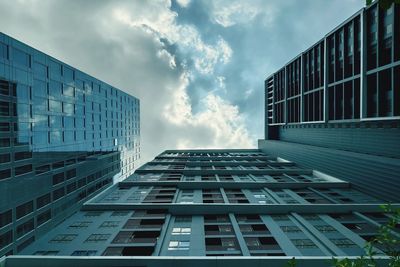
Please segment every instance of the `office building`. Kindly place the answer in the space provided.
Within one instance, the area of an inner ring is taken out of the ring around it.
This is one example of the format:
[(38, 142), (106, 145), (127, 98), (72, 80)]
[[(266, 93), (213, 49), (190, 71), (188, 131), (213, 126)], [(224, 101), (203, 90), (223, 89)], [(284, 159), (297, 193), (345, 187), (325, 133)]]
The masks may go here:
[(36, 239), (73, 213), (79, 210), (83, 202), (112, 183), (114, 179), (121, 180), (132, 174), (139, 155), (139, 100), (50, 56), (43, 53), (0, 32), (0, 256), (19, 253)]
[[(378, 232), (379, 226), (386, 223), (392, 215), (383, 213), (379, 205), (383, 202), (353, 189), (350, 183), (311, 169), (299, 168), (295, 163), (267, 155), (256, 149), (242, 150), (169, 150), (162, 153), (153, 160), (137, 169), (133, 175), (97, 195), (84, 204), (82, 209), (15, 256), (7, 257), (4, 261), (6, 267), (25, 265), (34, 266), (69, 266), (73, 264), (80, 266), (190, 266), (266, 266), (284, 266), (293, 256), (297, 257), (298, 266), (324, 266), (335, 256), (356, 257), (363, 254), (365, 242), (372, 239)], [(378, 247), (376, 252), (381, 252), (382, 247)]]
[(259, 140), (259, 147), (268, 154), (283, 157), (305, 167), (317, 169), (344, 180), (352, 182), (356, 188), (385, 200), (399, 202), (400, 198), (400, 99), (400, 5), (394, 4), (388, 9), (380, 8), (376, 0), (371, 6), (362, 9), (326, 35), (322, 39), (267, 78), (265, 82), (265, 140)]

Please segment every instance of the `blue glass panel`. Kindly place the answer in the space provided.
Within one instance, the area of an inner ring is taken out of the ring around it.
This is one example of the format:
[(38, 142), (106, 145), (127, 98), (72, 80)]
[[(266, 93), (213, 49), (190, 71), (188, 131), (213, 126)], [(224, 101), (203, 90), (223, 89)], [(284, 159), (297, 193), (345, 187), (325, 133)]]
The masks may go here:
[(40, 114), (48, 110), (48, 100), (44, 98), (36, 97), (34, 97), (32, 101), (33, 101), (33, 113), (36, 114)]
[(80, 105), (75, 105), (75, 114), (78, 116), (83, 116), (84, 114), (84, 106)]
[(43, 97), (47, 97), (47, 86), (46, 82), (45, 82), (38, 80), (35, 79), (34, 81), (33, 90), (33, 95), (36, 96)]
[(0, 43), (0, 57), (5, 58), (3, 59), (8, 59), (8, 48), (6, 44)]
[(69, 143), (74, 142), (74, 131), (65, 131), (64, 137), (65, 135), (65, 139), (64, 141)]
[(68, 117), (64, 117), (64, 128), (67, 129), (73, 129), (74, 127), (74, 117), (66, 116)]
[(50, 143), (53, 144), (58, 144), (62, 143), (62, 133), (59, 129), (59, 131), (51, 131), (50, 134)]
[(64, 78), (65, 83), (69, 84), (73, 83), (74, 78), (74, 74), (72, 69), (68, 67), (64, 66), (63, 68), (63, 72)]
[(62, 117), (58, 116), (50, 116), (50, 127), (54, 129), (57, 129), (62, 127)]
[(33, 127), (34, 131), (43, 130), (47, 129), (48, 125), (48, 116), (42, 115), (35, 115), (34, 118)]
[(30, 116), (30, 109), (29, 104), (25, 104), (19, 103), (17, 106), (17, 114), (19, 119), (24, 118), (29, 118)]
[(52, 80), (51, 80), (49, 84), (49, 95), (54, 98), (59, 99), (60, 99), (62, 92), (62, 83)]
[(64, 101), (63, 106), (63, 112), (68, 115), (73, 115), (74, 113), (74, 104), (69, 103), (65, 103)]
[(44, 79), (42, 78), (47, 78), (47, 66), (44, 65), (36, 62), (35, 61), (33, 69), (36, 76), (41, 78)]
[(50, 77), (54, 79), (58, 79), (59, 80), (61, 76), (61, 65), (58, 63), (52, 60), (50, 60)]
[(18, 49), (14, 48), (13, 49), (13, 61), (17, 63), (26, 67), (30, 67), (30, 55)]
[(80, 142), (84, 141), (84, 131), (78, 131), (77, 129), (76, 134), (76, 139), (79, 143)]
[(76, 128), (79, 129), (84, 128), (84, 119), (82, 118), (77, 118), (75, 119), (76, 121)]
[(18, 103), (29, 103), (30, 98), (29, 95), (29, 87), (25, 85), (19, 84), (17, 87), (17, 95)]
[(46, 131), (43, 131), (39, 132), (35, 132), (35, 134), (33, 136), (33, 144), (36, 145), (46, 145), (48, 142), (47, 133)]
[(49, 107), (50, 111), (55, 112), (61, 113), (62, 111), (62, 103), (58, 101), (50, 100), (49, 101)]
[(63, 90), (63, 94), (67, 96), (74, 97), (74, 87), (69, 85), (64, 84)]

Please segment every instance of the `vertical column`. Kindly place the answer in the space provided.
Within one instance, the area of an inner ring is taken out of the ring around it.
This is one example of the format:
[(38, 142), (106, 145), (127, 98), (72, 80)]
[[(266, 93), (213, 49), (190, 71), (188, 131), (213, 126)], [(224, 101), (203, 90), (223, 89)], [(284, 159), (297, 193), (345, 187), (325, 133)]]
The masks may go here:
[(239, 226), (233, 213), (229, 213), (229, 217), (237, 239), (241, 251), (243, 256), (250, 256), (250, 253), (246, 244), (246, 242), (243, 237), (240, 230)]
[(366, 41), (367, 43), (366, 22), (366, 11), (365, 9), (361, 12), (360, 19), (360, 34), (361, 38), (360, 61), (360, 118), (361, 120), (365, 118), (366, 116), (366, 104), (367, 100), (366, 97), (366, 61), (367, 53), (366, 48), (367, 50)]
[(327, 49), (328, 45), (327, 43), (328, 41), (327, 37), (325, 37), (323, 42), (324, 48), (324, 74), (323, 72), (324, 77), (323, 90), (323, 95), (324, 99), (323, 101), (324, 105), (323, 116), (323, 120), (325, 123), (328, 122), (329, 118), (329, 110), (328, 91), (328, 73), (329, 67), (328, 48)]
[(202, 216), (193, 216), (192, 219), (191, 229), (190, 246), (189, 255), (192, 256), (204, 256), (206, 255), (205, 244), (204, 221), (204, 217)]
[(285, 66), (284, 71), (284, 95), (283, 110), (284, 114), (283, 119), (284, 119), (283, 123), (286, 124), (287, 124), (288, 119), (287, 118), (287, 99), (288, 91), (287, 93), (288, 83), (287, 75), (288, 71), (287, 70), (288, 66)]
[(300, 82), (300, 121), (301, 123), (304, 122), (304, 85), (304, 81), (303, 77), (304, 73), (304, 54), (302, 53), (300, 57), (300, 78), (299, 76)]

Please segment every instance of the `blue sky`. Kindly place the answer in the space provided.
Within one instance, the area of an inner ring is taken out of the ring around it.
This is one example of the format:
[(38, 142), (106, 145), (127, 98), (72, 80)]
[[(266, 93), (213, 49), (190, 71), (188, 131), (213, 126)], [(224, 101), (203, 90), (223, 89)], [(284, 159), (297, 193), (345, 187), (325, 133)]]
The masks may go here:
[(183, 148), (255, 148), (257, 139), (263, 138), (263, 84), (266, 77), (321, 38), (328, 32), (364, 6), (365, 0), (198, 0), (105, 1), (69, 0), (18, 0), (12, 1), (0, 0), (0, 10), (5, 11), (0, 18), (0, 31), (5, 33), (140, 98), (141, 102), (141, 141), (143, 161), (147, 161), (166, 149)]

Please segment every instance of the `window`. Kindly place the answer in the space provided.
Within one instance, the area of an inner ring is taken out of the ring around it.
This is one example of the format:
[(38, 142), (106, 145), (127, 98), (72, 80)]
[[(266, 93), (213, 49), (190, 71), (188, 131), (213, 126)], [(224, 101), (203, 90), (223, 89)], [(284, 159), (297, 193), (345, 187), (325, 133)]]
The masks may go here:
[(14, 155), (14, 160), (16, 161), (23, 160), (27, 159), (32, 158), (32, 152), (16, 152)]
[(22, 175), (27, 173), (32, 172), (32, 164), (29, 164), (21, 166), (15, 168), (15, 176)]
[(14, 48), (12, 49), (13, 55), (13, 61), (17, 63), (26, 67), (30, 67), (30, 55), (16, 48)]
[(190, 241), (170, 241), (169, 243), (168, 250), (189, 250), (190, 245)]
[[(0, 148), (5, 147), (10, 147), (10, 139), (8, 138), (0, 138)], [(0, 111), (0, 116), (1, 114), (1, 110)], [(1, 105), (0, 108), (1, 109)]]
[(76, 169), (72, 169), (67, 171), (66, 172), (66, 179), (70, 179), (74, 177), (76, 177)]
[(8, 46), (6, 44), (0, 43), (0, 57), (5, 58), (3, 59), (8, 59)]
[(5, 170), (0, 170), (0, 180), (3, 179), (10, 178), (11, 176), (11, 169), (7, 169)]
[(90, 212), (86, 212), (84, 216), (87, 217), (96, 217), (102, 215), (103, 212), (99, 211), (88, 211)]
[(10, 116), (10, 103), (5, 101), (0, 101), (0, 116)]
[(11, 209), (2, 213), (0, 213), (0, 228), (11, 223), (12, 221), (12, 211)]
[(48, 194), (46, 194), (38, 198), (37, 198), (36, 202), (37, 208), (38, 209), (50, 203), (51, 201), (51, 197), (49, 192)]
[(11, 244), (13, 239), (12, 230), (9, 231), (1, 235), (0, 236), (0, 249), (4, 248), (6, 246), (9, 244)]
[(111, 235), (112, 234), (93, 234), (89, 236), (85, 241), (86, 242), (94, 242), (94, 243), (107, 241)]
[(32, 236), (26, 240), (19, 245), (17, 247), (17, 252), (19, 252), (26, 248), (28, 246), (35, 241), (35, 236)]
[(103, 222), (100, 226), (100, 228), (114, 228), (119, 226), (120, 222), (121, 221), (107, 221)]
[(349, 239), (345, 238), (341, 238), (339, 239), (331, 239), (329, 240), (337, 246), (337, 247), (342, 248), (346, 248), (357, 247), (356, 244)]
[(73, 82), (74, 78), (74, 71), (68, 67), (64, 66), (63, 69), (63, 74), (65, 82), (69, 83)]
[(309, 239), (293, 239), (292, 241), (294, 245), (298, 248), (303, 249), (310, 249), (317, 248), (317, 246)]
[(191, 228), (183, 227), (185, 228), (176, 227), (176, 228), (174, 227), (172, 231), (172, 235), (190, 235), (191, 233)]
[(300, 228), (296, 226), (283, 226), (279, 227), (281, 228), (283, 232), (288, 233), (294, 233), (301, 232)]
[(51, 243), (66, 243), (70, 242), (75, 239), (78, 235), (76, 234), (59, 234), (49, 241)]
[(74, 251), (71, 255), (72, 256), (92, 256), (96, 255), (97, 251), (95, 250), (78, 250)]
[(58, 254), (60, 252), (58, 251), (37, 251), (33, 254), (36, 255), (41, 255), (45, 256), (43, 255), (50, 256), (54, 256)]
[(10, 123), (8, 122), (0, 122), (0, 132), (9, 132), (10, 130)]
[(47, 72), (47, 66), (44, 65), (37, 62), (34, 62), (33, 66), (34, 72), (36, 75), (36, 77), (45, 78), (47, 78), (48, 77)]
[(64, 173), (62, 172), (60, 173), (54, 174), (53, 177), (53, 185), (56, 185), (63, 182), (64, 180)]
[(16, 218), (18, 219), (32, 212), (33, 210), (33, 201), (29, 201), (21, 205), (16, 208)]
[(78, 221), (80, 222), (75, 222), (70, 225), (69, 227), (72, 228), (86, 228), (93, 222), (89, 221)]
[(18, 226), (17, 225), (16, 233), (16, 237), (19, 238), (26, 234), (34, 229), (34, 220), (33, 218), (28, 221)]
[(48, 210), (42, 213), (37, 216), (37, 226), (41, 225), (50, 220), (51, 218), (51, 209)]
[(67, 194), (68, 194), (76, 190), (77, 186), (76, 188), (76, 182), (72, 182), (74, 183), (69, 184), (66, 186), (67, 190)]
[(334, 232), (338, 231), (337, 230), (331, 226), (329, 225), (317, 225), (315, 226), (314, 226), (317, 230), (323, 233)]
[(54, 201), (64, 196), (65, 195), (65, 191), (63, 186), (62, 188), (56, 189), (58, 190), (53, 191), (53, 201)]

